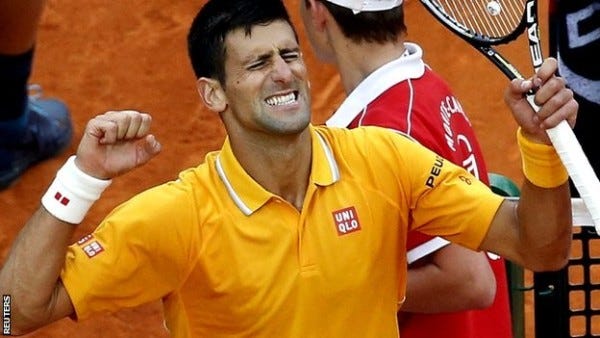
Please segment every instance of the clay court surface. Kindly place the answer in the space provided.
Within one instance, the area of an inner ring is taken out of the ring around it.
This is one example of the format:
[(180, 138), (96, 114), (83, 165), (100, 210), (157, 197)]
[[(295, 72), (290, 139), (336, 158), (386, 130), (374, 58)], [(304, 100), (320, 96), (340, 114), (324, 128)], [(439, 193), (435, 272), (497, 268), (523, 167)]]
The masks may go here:
[[(133, 109), (149, 112), (154, 117), (154, 133), (163, 145), (163, 152), (149, 164), (117, 179), (94, 206), (83, 224), (78, 227), (74, 240), (90, 232), (111, 209), (134, 194), (152, 186), (175, 178), (178, 172), (202, 161), (206, 153), (221, 146), (225, 134), (218, 117), (203, 109), (196, 92), (194, 77), (187, 59), (185, 39), (189, 23), (204, 1), (137, 0), (119, 1), (96, 0), (76, 1), (50, 0), (46, 9), (40, 29), (32, 82), (41, 84), (47, 95), (63, 98), (72, 110), (75, 129), (75, 137), (70, 148), (59, 157), (35, 166), (10, 189), (0, 192), (0, 259), (4, 259), (17, 232), (38, 207), (40, 198), (60, 166), (75, 151), (86, 123), (91, 117), (109, 110)], [(448, 80), (470, 118), (480, 140), (490, 171), (506, 175), (521, 183), (520, 160), (515, 140), (516, 127), (502, 100), (502, 93), (507, 82), (498, 70), (465, 43), (443, 29), (416, 0), (407, 0), (405, 7), (410, 40), (417, 42), (424, 48), (426, 62)], [(38, 337), (168, 337), (162, 325), (161, 308), (159, 302), (113, 314), (103, 314), (77, 324), (67, 318), (29, 336)], [(298, 0), (285, 0), (298, 26), (310, 73), (313, 93), (314, 123), (322, 123), (344, 98), (333, 68), (320, 65), (312, 53), (298, 19)], [(522, 40), (506, 54), (517, 57), (517, 65), (528, 75), (530, 71), (525, 44)], [(542, 33), (546, 37), (546, 1), (540, 1)], [(528, 300), (527, 314), (531, 310)]]

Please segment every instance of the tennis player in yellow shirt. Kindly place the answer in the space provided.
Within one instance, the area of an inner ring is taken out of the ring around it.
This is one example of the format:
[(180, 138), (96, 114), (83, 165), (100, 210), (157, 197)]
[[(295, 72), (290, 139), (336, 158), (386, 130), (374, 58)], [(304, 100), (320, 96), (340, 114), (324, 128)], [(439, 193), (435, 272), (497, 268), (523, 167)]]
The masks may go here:
[[(307, 74), (296, 34), (281, 0), (210, 0), (199, 12), (189, 31), (189, 52), (202, 102), (221, 118), (229, 135), (220, 150), (208, 154), (204, 162), (181, 173), (178, 179), (143, 192), (114, 209), (91, 234), (70, 245), (75, 227), (113, 179), (149, 161), (160, 152), (160, 144), (150, 132), (151, 116), (134, 111), (112, 111), (90, 120), (75, 156), (62, 167), (42, 199), (42, 205), (19, 234), (0, 272), (0, 293), (9, 300), (9, 325), (3, 328), (11, 334), (22, 334), (67, 316), (82, 320), (98, 312), (119, 310), (162, 298), (166, 325), (173, 337), (378, 337), (398, 337), (396, 317), (398, 295), (404, 291), (406, 270), (406, 231), (413, 229), (440, 236), (473, 249), (491, 251), (534, 270), (560, 269), (568, 260), (572, 223), (567, 175), (544, 131), (565, 119), (574, 124), (578, 105), (561, 79), (553, 76), (557, 63), (550, 58), (530, 81), (514, 80), (508, 87), (505, 98), (521, 128), (518, 137), (523, 156), (525, 178), (519, 203), (502, 199), (472, 175), (405, 137), (375, 126), (350, 130), (311, 126)], [(543, 107), (537, 117), (522, 95), (536, 85), (536, 102)]]

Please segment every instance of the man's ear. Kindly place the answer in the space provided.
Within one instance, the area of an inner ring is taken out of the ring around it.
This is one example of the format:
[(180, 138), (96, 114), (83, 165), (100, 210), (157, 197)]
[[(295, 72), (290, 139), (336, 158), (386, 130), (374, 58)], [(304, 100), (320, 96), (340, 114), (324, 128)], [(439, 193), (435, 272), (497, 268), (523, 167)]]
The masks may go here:
[(310, 15), (310, 18), (313, 22), (313, 26), (319, 31), (323, 31), (326, 27), (328, 15), (328, 11), (326, 7), (320, 1), (314, 0), (306, 0), (308, 2), (307, 9)]
[(219, 113), (223, 112), (227, 107), (227, 98), (223, 89), (220, 83), (216, 80), (211, 78), (201, 77), (196, 82), (198, 92), (204, 103), (204, 105), (212, 111)]

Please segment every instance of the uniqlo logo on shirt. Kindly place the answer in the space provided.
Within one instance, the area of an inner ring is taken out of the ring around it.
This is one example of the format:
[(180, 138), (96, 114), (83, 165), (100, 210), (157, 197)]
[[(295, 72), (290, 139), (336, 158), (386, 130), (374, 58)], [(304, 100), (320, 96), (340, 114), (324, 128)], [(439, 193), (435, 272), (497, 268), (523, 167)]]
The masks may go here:
[(83, 250), (89, 258), (93, 258), (105, 250), (104, 249), (100, 244), (100, 243), (95, 240), (91, 242), (90, 242), (86, 245), (82, 247)]
[(360, 224), (356, 210), (354, 207), (350, 207), (332, 212), (336, 228), (339, 236), (344, 235), (361, 230)]

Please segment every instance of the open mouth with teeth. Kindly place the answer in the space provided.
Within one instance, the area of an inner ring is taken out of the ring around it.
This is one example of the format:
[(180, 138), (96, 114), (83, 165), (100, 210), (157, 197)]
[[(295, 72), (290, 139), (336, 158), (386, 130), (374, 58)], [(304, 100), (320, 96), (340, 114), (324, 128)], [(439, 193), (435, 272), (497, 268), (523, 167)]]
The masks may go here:
[(295, 91), (284, 95), (278, 95), (267, 98), (265, 101), (268, 105), (273, 106), (280, 106), (292, 104), (297, 102), (298, 91)]

